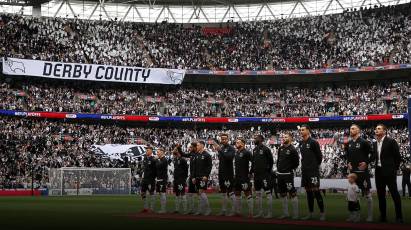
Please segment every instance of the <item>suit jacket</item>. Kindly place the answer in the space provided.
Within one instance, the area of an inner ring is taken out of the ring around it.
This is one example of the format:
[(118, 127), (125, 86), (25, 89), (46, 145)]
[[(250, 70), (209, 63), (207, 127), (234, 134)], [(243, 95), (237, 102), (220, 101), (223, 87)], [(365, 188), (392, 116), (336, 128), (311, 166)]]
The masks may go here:
[[(381, 159), (381, 164), (382, 170), (384, 175), (389, 175), (396, 174), (396, 173), (399, 168), (401, 160), (398, 143), (393, 139), (389, 137), (385, 136), (385, 137), (382, 144), (380, 157)], [(377, 142), (376, 140), (373, 144), (373, 149), (375, 158), (375, 162), (376, 168), (378, 165), (378, 157), (379, 159), (378, 152)]]

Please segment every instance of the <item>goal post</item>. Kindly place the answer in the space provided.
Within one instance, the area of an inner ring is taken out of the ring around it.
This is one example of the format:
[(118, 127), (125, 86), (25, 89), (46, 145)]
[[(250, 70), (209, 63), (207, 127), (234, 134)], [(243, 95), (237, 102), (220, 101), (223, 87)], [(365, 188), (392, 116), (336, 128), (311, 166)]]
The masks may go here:
[(127, 195), (131, 193), (131, 168), (95, 168), (73, 167), (64, 167), (62, 168), (53, 168), (49, 170), (49, 196), (61, 196), (72, 195), (76, 196), (83, 195)]

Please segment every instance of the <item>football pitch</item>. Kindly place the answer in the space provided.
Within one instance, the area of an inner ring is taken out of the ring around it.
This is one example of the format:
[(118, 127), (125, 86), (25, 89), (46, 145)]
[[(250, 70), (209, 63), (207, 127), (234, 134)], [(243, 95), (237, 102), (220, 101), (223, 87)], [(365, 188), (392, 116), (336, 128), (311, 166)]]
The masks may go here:
[[(243, 229), (250, 229), (254, 230), (261, 229), (327, 229), (331, 228), (350, 229), (353, 225), (344, 225), (347, 217), (347, 210), (345, 196), (340, 194), (328, 194), (325, 198), (327, 222), (312, 221), (308, 222), (287, 220), (289, 221), (276, 220), (275, 218), (281, 215), (281, 207), (280, 200), (275, 199), (273, 205), (274, 223), (263, 219), (259, 220), (235, 217), (231, 218), (213, 216), (205, 218), (201, 217), (172, 215), (171, 214), (163, 215), (151, 214), (146, 217), (138, 212), (142, 209), (142, 202), (139, 196), (91, 196), (69, 197), (0, 197), (0, 230), (19, 229), (141, 229), (188, 229), (192, 230), (203, 229), (213, 229), (220, 228), (232, 230)], [(402, 199), (405, 224), (401, 225), (393, 224), (394, 216), (394, 210), (390, 196), (388, 202), (388, 219), (391, 224), (389, 229), (411, 229), (411, 199)], [(209, 196), (214, 215), (220, 211), (220, 204), (219, 195), (213, 194)], [(306, 200), (304, 196), (300, 196), (300, 216), (307, 215)], [(168, 211), (174, 211), (174, 196), (168, 196)], [(378, 200), (374, 196), (374, 219), (378, 221)], [(362, 201), (362, 217), (366, 217), (366, 204)]]

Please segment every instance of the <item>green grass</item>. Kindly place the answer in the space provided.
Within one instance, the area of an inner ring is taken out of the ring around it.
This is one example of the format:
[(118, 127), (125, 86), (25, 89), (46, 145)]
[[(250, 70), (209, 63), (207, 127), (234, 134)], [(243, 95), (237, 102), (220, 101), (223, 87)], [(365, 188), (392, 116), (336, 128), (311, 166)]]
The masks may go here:
[[(142, 203), (140, 197), (136, 196), (90, 196), (86, 197), (0, 197), (0, 230), (17, 229), (126, 229), (135, 229), (149, 226), (150, 229), (167, 229), (171, 227), (181, 229), (212, 229), (216, 227), (221, 228), (250, 229), (251, 226), (253, 230), (262, 229), (267, 229), (267, 225), (212, 222), (187, 221), (145, 220), (135, 220), (126, 216), (138, 212), (142, 209)], [(327, 218), (328, 221), (344, 221), (347, 217), (345, 195), (328, 194), (325, 199)], [(403, 210), (406, 224), (411, 224), (411, 218), (407, 218), (411, 212), (411, 199), (403, 199)], [(218, 213), (220, 206), (219, 195), (209, 196), (214, 213)], [(306, 201), (304, 196), (300, 196), (300, 212), (301, 216), (307, 214)], [(394, 220), (394, 210), (391, 199), (392, 198), (388, 198), (388, 218), (390, 221)], [(274, 200), (274, 216), (280, 216), (280, 200)], [(293, 226), (280, 226), (274, 228), (279, 229), (318, 229), (318, 227), (312, 228)], [(374, 197), (374, 216), (377, 221), (378, 218), (378, 202), (376, 197)], [(173, 210), (173, 196), (168, 197), (168, 210)], [(362, 201), (362, 217), (366, 215), (365, 203)]]

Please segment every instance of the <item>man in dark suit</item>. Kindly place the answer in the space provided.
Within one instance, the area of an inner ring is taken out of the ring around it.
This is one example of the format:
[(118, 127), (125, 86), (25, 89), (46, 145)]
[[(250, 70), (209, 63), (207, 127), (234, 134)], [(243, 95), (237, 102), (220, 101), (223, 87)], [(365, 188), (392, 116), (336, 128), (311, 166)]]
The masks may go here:
[(375, 179), (379, 202), (380, 216), (380, 222), (386, 222), (386, 188), (387, 186), (394, 202), (396, 215), (396, 223), (403, 223), (403, 220), (400, 195), (398, 191), (397, 184), (397, 172), (399, 168), (401, 160), (398, 143), (393, 139), (386, 136), (386, 126), (382, 124), (376, 125), (375, 132), (376, 140), (373, 145), (375, 153), (376, 158), (376, 162)]
[(407, 186), (408, 188), (408, 194), (410, 199), (411, 197), (411, 182), (410, 178), (411, 172), (411, 164), (404, 163), (404, 164), (401, 169), (402, 171), (402, 175), (403, 175), (402, 179), (402, 183), (403, 197), (405, 197), (406, 191)]

